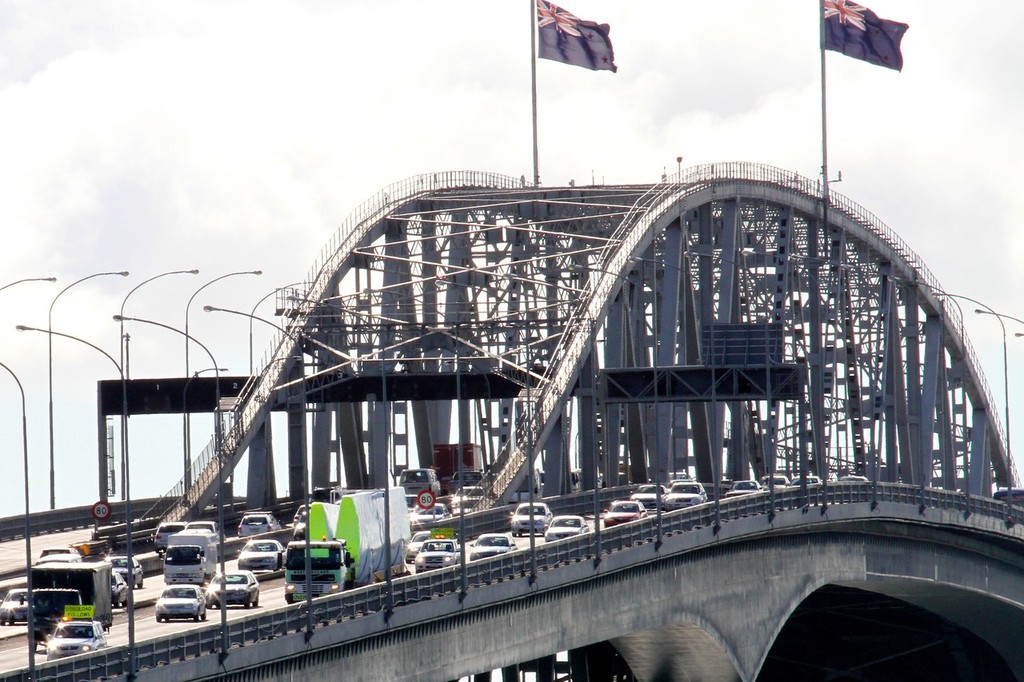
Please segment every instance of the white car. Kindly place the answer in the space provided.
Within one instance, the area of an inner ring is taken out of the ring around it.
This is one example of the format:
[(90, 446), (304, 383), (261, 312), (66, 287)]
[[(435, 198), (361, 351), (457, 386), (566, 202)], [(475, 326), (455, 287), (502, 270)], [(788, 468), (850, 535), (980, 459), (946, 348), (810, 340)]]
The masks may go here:
[(708, 498), (705, 488), (700, 482), (690, 481), (680, 481), (672, 484), (667, 495), (663, 498), (663, 503), (667, 509), (673, 510), (677, 509), (681, 509), (705, 503)]
[(425, 541), (415, 559), (415, 566), (417, 573), (430, 570), (456, 565), (459, 561), (460, 556), (459, 543), (453, 539), (440, 539), (436, 538)]
[(155, 609), (155, 617), (157, 622), (166, 621), (173, 618), (190, 618), (195, 621), (206, 620), (207, 615), (205, 595), (200, 587), (195, 585), (174, 585), (165, 588), (163, 592), (157, 601)]
[(467, 511), (472, 510), (475, 505), (484, 497), (484, 491), (482, 487), (478, 486), (466, 486), (461, 489), (451, 497), (451, 502), (453, 513), (461, 509), (464, 505)]
[(410, 514), (410, 524), (412, 529), (421, 529), (446, 519), (451, 518), (452, 514), (444, 504), (436, 503), (429, 509), (418, 509)]
[(508, 533), (483, 533), (469, 546), (470, 551), (469, 556), (469, 560), (475, 560), (493, 557), (513, 551), (518, 548), (516, 542), (512, 536)]
[(660, 489), (662, 503), (664, 506), (664, 497), (667, 493), (667, 489), (663, 486), (654, 484), (645, 484), (638, 486), (636, 491), (629, 498), (636, 501), (642, 502), (647, 509), (655, 509), (657, 505)]
[(785, 474), (775, 474), (771, 475), (766, 475), (761, 478), (760, 482), (763, 488), (768, 489), (771, 482), (776, 489), (781, 488), (788, 487), (792, 484), (790, 480)]
[(91, 652), (108, 646), (107, 640), (102, 623), (98, 621), (86, 621), (73, 620), (59, 623), (47, 643), (47, 660), (54, 660), (73, 655)]
[(279, 530), (283, 527), (271, 512), (251, 512), (244, 515), (240, 521), (237, 530), (237, 536), (244, 537)]
[(167, 538), (171, 535), (180, 532), (185, 529), (186, 522), (164, 522), (159, 524), (154, 533), (153, 540), (157, 553), (163, 553), (167, 547)]
[(270, 539), (254, 539), (247, 542), (240, 552), (238, 559), (238, 569), (250, 571), (264, 570), (269, 571), (280, 570), (283, 566), (283, 559), (285, 550), (282, 544), (276, 540)]
[(127, 583), (137, 589), (142, 588), (144, 583), (144, 573), (141, 565), (137, 558), (133, 556), (130, 570), (127, 556), (121, 555), (115, 555), (108, 558), (113, 568), (113, 572), (120, 573)]
[(739, 480), (732, 483), (731, 489), (725, 495), (726, 498), (742, 496), (762, 492), (764, 491), (759, 482), (752, 480)]
[(560, 515), (554, 517), (544, 535), (545, 542), (550, 542), (565, 538), (586, 534), (590, 531), (589, 527), (585, 520), (582, 516), (574, 515)]
[(13, 625), (17, 622), (27, 622), (27, 588), (14, 588), (9, 590), (0, 605), (0, 625)]
[(512, 534), (516, 536), (524, 534), (544, 533), (550, 524), (553, 515), (546, 503), (534, 502), (532, 506), (528, 503), (519, 504), (511, 516), (510, 523)]
[(193, 530), (197, 529), (212, 533), (219, 533), (216, 521), (195, 520), (197, 521), (193, 521), (187, 522), (184, 530)]
[(415, 559), (421, 548), (423, 543), (431, 538), (431, 530), (421, 530), (414, 533), (411, 538), (406, 544), (405, 557), (406, 563), (414, 563)]

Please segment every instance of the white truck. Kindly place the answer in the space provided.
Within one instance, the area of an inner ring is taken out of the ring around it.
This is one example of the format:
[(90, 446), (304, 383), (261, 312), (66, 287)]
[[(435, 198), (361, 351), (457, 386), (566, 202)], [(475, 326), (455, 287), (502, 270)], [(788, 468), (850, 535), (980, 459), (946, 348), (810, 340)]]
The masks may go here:
[[(329, 595), (350, 587), (365, 585), (381, 579), (388, 570), (397, 575), (405, 572), (405, 546), (411, 536), (408, 513), (402, 488), (389, 488), (389, 533), (384, 522), (384, 490), (371, 490), (346, 493), (337, 504), (315, 502), (311, 505), (308, 523), (312, 593), (314, 597)], [(288, 543), (285, 559), (285, 598), (288, 603), (304, 600), (306, 584), (306, 539)], [(386, 559), (387, 538), (391, 540), (390, 567)]]
[(167, 540), (167, 548), (164, 555), (164, 584), (173, 584), (184, 583), (201, 585), (211, 580), (217, 571), (219, 558), (219, 534), (201, 529), (187, 529), (169, 536)]

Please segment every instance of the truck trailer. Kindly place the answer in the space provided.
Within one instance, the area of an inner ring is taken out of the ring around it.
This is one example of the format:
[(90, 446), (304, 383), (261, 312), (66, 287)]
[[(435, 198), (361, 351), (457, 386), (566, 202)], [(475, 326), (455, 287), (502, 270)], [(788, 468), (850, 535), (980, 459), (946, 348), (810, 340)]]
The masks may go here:
[[(411, 536), (408, 513), (402, 488), (390, 488), (389, 493), (391, 560), (389, 565), (386, 558), (387, 534), (385, 530), (384, 490), (349, 492), (336, 504), (316, 502), (311, 505), (307, 524), (312, 593), (314, 597), (329, 595), (351, 587), (369, 584), (389, 571), (393, 574), (405, 573), (405, 546)], [(306, 577), (306, 538), (288, 543), (285, 560), (285, 598), (289, 604), (305, 599)]]
[[(86, 618), (99, 621), (108, 631), (112, 623), (111, 580), (112, 565), (107, 562), (81, 562), (72, 564), (50, 565), (45, 564), (32, 567), (33, 595), (35, 633), (37, 644), (45, 642), (60, 621), (65, 618)], [(73, 597), (72, 592), (79, 596)]]

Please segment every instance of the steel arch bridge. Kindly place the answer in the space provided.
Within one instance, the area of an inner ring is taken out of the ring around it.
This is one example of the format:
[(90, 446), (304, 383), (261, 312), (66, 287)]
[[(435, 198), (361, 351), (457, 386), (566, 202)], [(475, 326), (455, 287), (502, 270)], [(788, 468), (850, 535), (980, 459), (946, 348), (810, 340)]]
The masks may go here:
[(225, 420), (228, 426), (194, 462), (195, 479), (180, 482), (168, 517), (184, 518), (206, 505), (217, 491), (218, 460), (232, 470), (249, 451), (250, 497), (273, 488), (267, 437), (270, 410), (289, 410), (289, 490), (300, 491), (329, 483), (333, 451), (348, 487), (385, 486), (396, 463), (428, 466), (433, 444), (472, 442), (482, 446), (488, 471), (482, 508), (505, 500), (534, 474), (527, 462), (542, 462), (544, 494), (564, 493), (577, 466), (584, 487), (650, 480), (667, 481), (673, 472), (688, 471), (703, 481), (758, 477), (766, 473), (860, 474), (875, 479), (986, 494), (1016, 481), (1001, 425), (959, 311), (918, 256), (871, 212), (832, 192), (825, 219), (819, 182), (780, 169), (748, 162), (694, 166), (658, 184), (544, 188), (488, 172), (452, 172), (416, 176), (389, 186), (361, 206), (326, 246), (302, 287), (279, 291), (280, 332)]

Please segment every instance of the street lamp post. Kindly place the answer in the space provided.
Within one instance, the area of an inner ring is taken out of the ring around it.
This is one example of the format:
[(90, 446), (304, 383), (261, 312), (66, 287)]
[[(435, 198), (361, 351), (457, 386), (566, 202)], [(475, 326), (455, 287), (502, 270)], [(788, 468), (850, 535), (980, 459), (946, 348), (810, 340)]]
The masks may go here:
[(253, 306), (249, 314), (249, 375), (251, 376), (254, 370), (253, 353), (253, 322), (256, 311), (261, 304), (269, 298), (283, 289), (288, 289), (302, 283), (298, 282), (277, 288), (269, 292), (257, 301)]
[[(302, 414), (302, 425), (299, 431), (300, 447), (303, 463), (303, 483), (305, 490), (303, 495), (306, 511), (305, 549), (304, 554), (305, 584), (304, 588), (306, 612), (305, 616), (306, 624), (305, 636), (307, 641), (312, 638), (314, 630), (312, 602), (313, 598), (312, 587), (311, 543), (309, 522), (312, 500), (312, 487), (306, 449), (306, 406), (307, 402), (306, 389), (305, 362), (303, 355), (304, 341), (315, 341), (307, 337), (300, 330), (295, 334), (261, 317), (240, 311), (207, 305), (202, 309), (206, 312), (223, 312), (248, 317), (252, 320), (258, 320), (273, 327), (295, 341), (298, 351), (300, 398)], [(333, 352), (338, 352), (316, 341), (315, 344)], [(388, 499), (385, 492), (386, 504)], [(296, 382), (289, 382), (289, 386)]]
[[(31, 567), (32, 561), (29, 492), (29, 460), (28, 456), (26, 404), (24, 389), (17, 375), (5, 364), (0, 361), (0, 366), (8, 372), (17, 384), (21, 397), (24, 492), (24, 502), (25, 506), (24, 523), (25, 551), (26, 567)], [(30, 568), (26, 572), (27, 604), (26, 612), (27, 616), (28, 666), (28, 680), (35, 680), (35, 652), (36, 646), (34, 624), (33, 589), (32, 574)]]
[[(1008, 380), (1008, 355), (1007, 336), (1004, 318), (1023, 324), (1023, 321), (1013, 316), (997, 312), (985, 304), (976, 302), (985, 309), (975, 309), (975, 313), (983, 315), (987, 314), (996, 317), (1000, 324), (1002, 333), (1003, 351), (1004, 407), (1007, 449), (1007, 459), (1012, 463), (1010, 415), (1010, 404)], [(1011, 488), (1017, 483), (1008, 476), (1007, 489)], [(1007, 499), (1013, 497), (1008, 494)], [(1013, 470), (1008, 467), (1008, 472)]]
[[(125, 495), (126, 558), (128, 567), (133, 566), (134, 551), (133, 546), (133, 516), (130, 485), (129, 447), (128, 440), (128, 414), (127, 381), (122, 367), (114, 358), (101, 348), (90, 342), (79, 337), (49, 329), (43, 329), (21, 325), (16, 325), (17, 331), (33, 331), (45, 333), (49, 336), (59, 336), (79, 342), (94, 349), (110, 360), (119, 373), (122, 390), (121, 431), (121, 441), (122, 461), (126, 462)], [(137, 670), (137, 653), (135, 645), (135, 616), (134, 582), (129, 580), (128, 601), (128, 655), (129, 679), (134, 678)]]
[(0, 287), (0, 291), (18, 284), (26, 282), (35, 281), (39, 281), (56, 282), (58, 278), (54, 277), (37, 277), (33, 278), (24, 278), (10, 283)]
[[(224, 545), (225, 541), (224, 514), (224, 470), (223, 454), (221, 450), (222, 435), (220, 408), (220, 366), (209, 349), (202, 343), (185, 332), (167, 324), (142, 318), (115, 315), (114, 320), (120, 322), (131, 321), (156, 326), (185, 336), (186, 344), (191, 341), (197, 344), (208, 356), (215, 372), (214, 440), (218, 463), (218, 549), (220, 574), (223, 582), (226, 574)], [(220, 600), (221, 657), (226, 656), (228, 651), (226, 606), (224, 601), (226, 584), (222, 582)]]
[[(120, 363), (124, 370), (126, 379), (130, 378), (130, 337), (125, 334), (123, 322), (121, 321), (119, 331), (120, 359)], [(146, 284), (160, 278), (177, 274), (198, 274), (198, 269), (190, 270), (178, 270), (161, 273), (151, 277), (143, 281), (134, 287), (127, 293), (123, 299), (118, 313), (123, 316), (126, 303), (133, 293)], [(122, 460), (121, 464), (122, 486), (122, 492), (124, 487), (125, 464)]]
[[(190, 371), (189, 360), (189, 313), (191, 304), (198, 294), (208, 287), (217, 282), (230, 277), (244, 275), (262, 275), (261, 269), (251, 271), (240, 271), (228, 273), (212, 279), (196, 289), (187, 302), (185, 312), (184, 331), (171, 328), (185, 335), (185, 376), (188, 376)], [(191, 466), (190, 419), (189, 414), (185, 411), (183, 420), (184, 479), (187, 485), (191, 478)]]
[(48, 311), (47, 337), (48, 347), (48, 417), (49, 439), (49, 502), (51, 511), (56, 508), (55, 493), (54, 436), (53, 387), (53, 356), (52, 341), (53, 337), (52, 330), (52, 321), (53, 309), (58, 300), (63, 294), (76, 285), (83, 282), (96, 277), (111, 275), (128, 276), (130, 272), (124, 271), (116, 272), (103, 272), (92, 274), (77, 280), (66, 286), (53, 298)]

